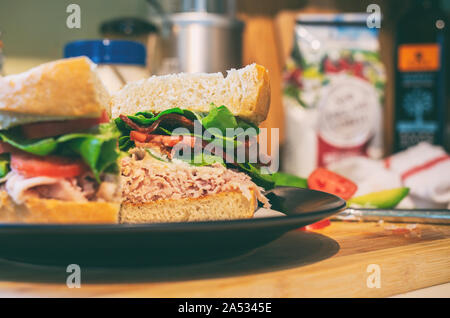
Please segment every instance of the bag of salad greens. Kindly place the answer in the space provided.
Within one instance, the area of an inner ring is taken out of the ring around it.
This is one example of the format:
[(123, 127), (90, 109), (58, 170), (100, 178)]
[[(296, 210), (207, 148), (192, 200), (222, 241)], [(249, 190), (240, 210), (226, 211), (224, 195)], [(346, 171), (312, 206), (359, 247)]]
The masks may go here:
[(283, 98), (286, 116), (286, 142), (283, 158), (283, 166), (285, 171), (305, 177), (318, 166), (325, 166), (344, 157), (358, 155), (380, 158), (383, 154), (382, 129), (382, 109), (385, 80), (384, 68), (379, 55), (378, 29), (368, 27), (366, 23), (368, 15), (364, 14), (302, 14), (297, 17), (294, 33), (294, 43), (292, 52), (286, 63), (283, 86)]

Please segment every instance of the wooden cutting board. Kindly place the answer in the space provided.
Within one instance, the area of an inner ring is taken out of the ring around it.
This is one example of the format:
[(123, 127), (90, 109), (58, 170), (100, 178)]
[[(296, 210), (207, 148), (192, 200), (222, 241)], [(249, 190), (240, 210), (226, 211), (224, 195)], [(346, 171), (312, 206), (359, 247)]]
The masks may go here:
[(99, 269), (85, 268), (81, 265), (81, 289), (71, 289), (66, 286), (67, 269), (60, 267), (46, 267), (13, 263), (4, 260), (0, 261), (0, 297), (35, 296), (81, 297), (386, 297), (450, 281), (450, 226), (420, 225), (409, 230), (402, 224), (395, 230), (391, 224), (365, 223), (347, 223), (335, 221), (330, 227), (314, 232), (292, 231), (279, 239), (246, 255), (232, 259), (202, 264), (157, 269), (153, 268), (116, 269), (110, 268)]

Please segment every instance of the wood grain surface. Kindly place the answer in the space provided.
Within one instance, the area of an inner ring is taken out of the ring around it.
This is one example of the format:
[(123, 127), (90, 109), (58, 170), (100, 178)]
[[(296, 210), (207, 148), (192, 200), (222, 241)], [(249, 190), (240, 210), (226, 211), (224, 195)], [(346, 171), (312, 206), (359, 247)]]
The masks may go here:
[[(157, 268), (86, 268), (81, 265), (81, 289), (69, 289), (65, 283), (67, 275), (65, 267), (39, 266), (0, 260), (0, 297), (210, 297), (386, 297), (444, 283), (450, 282), (450, 226), (420, 225), (408, 230), (404, 224), (395, 229), (391, 224), (332, 222), (331, 226), (315, 232), (291, 231), (279, 239), (246, 255), (235, 258), (194, 265)], [(380, 269), (380, 288), (368, 288), (367, 281), (372, 273), (367, 271), (369, 264), (377, 264)]]

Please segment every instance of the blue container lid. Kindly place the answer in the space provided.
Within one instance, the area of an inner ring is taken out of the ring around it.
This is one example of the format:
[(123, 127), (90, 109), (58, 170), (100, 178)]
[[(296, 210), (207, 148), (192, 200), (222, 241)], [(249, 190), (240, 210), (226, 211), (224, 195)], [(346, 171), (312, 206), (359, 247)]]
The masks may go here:
[(64, 58), (83, 56), (87, 56), (94, 62), (98, 64), (132, 64), (145, 66), (146, 62), (146, 50), (144, 45), (138, 42), (123, 40), (111, 40), (106, 39), (102, 40), (81, 40), (68, 43), (64, 49)]

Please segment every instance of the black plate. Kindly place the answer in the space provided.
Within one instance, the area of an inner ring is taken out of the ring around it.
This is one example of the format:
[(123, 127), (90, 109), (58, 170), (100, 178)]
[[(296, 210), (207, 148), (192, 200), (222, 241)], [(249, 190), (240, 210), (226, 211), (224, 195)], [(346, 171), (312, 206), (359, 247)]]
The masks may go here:
[(273, 209), (284, 212), (288, 216), (221, 221), (169, 223), (129, 225), (125, 224), (109, 225), (44, 225), (4, 224), (0, 225), (0, 257), (15, 260), (44, 264), (78, 264), (103, 266), (108, 265), (161, 265), (200, 262), (243, 254), (274, 240), (289, 231), (318, 221), (343, 210), (346, 205), (345, 201), (333, 195), (313, 190), (288, 187), (278, 187), (266, 193)]

